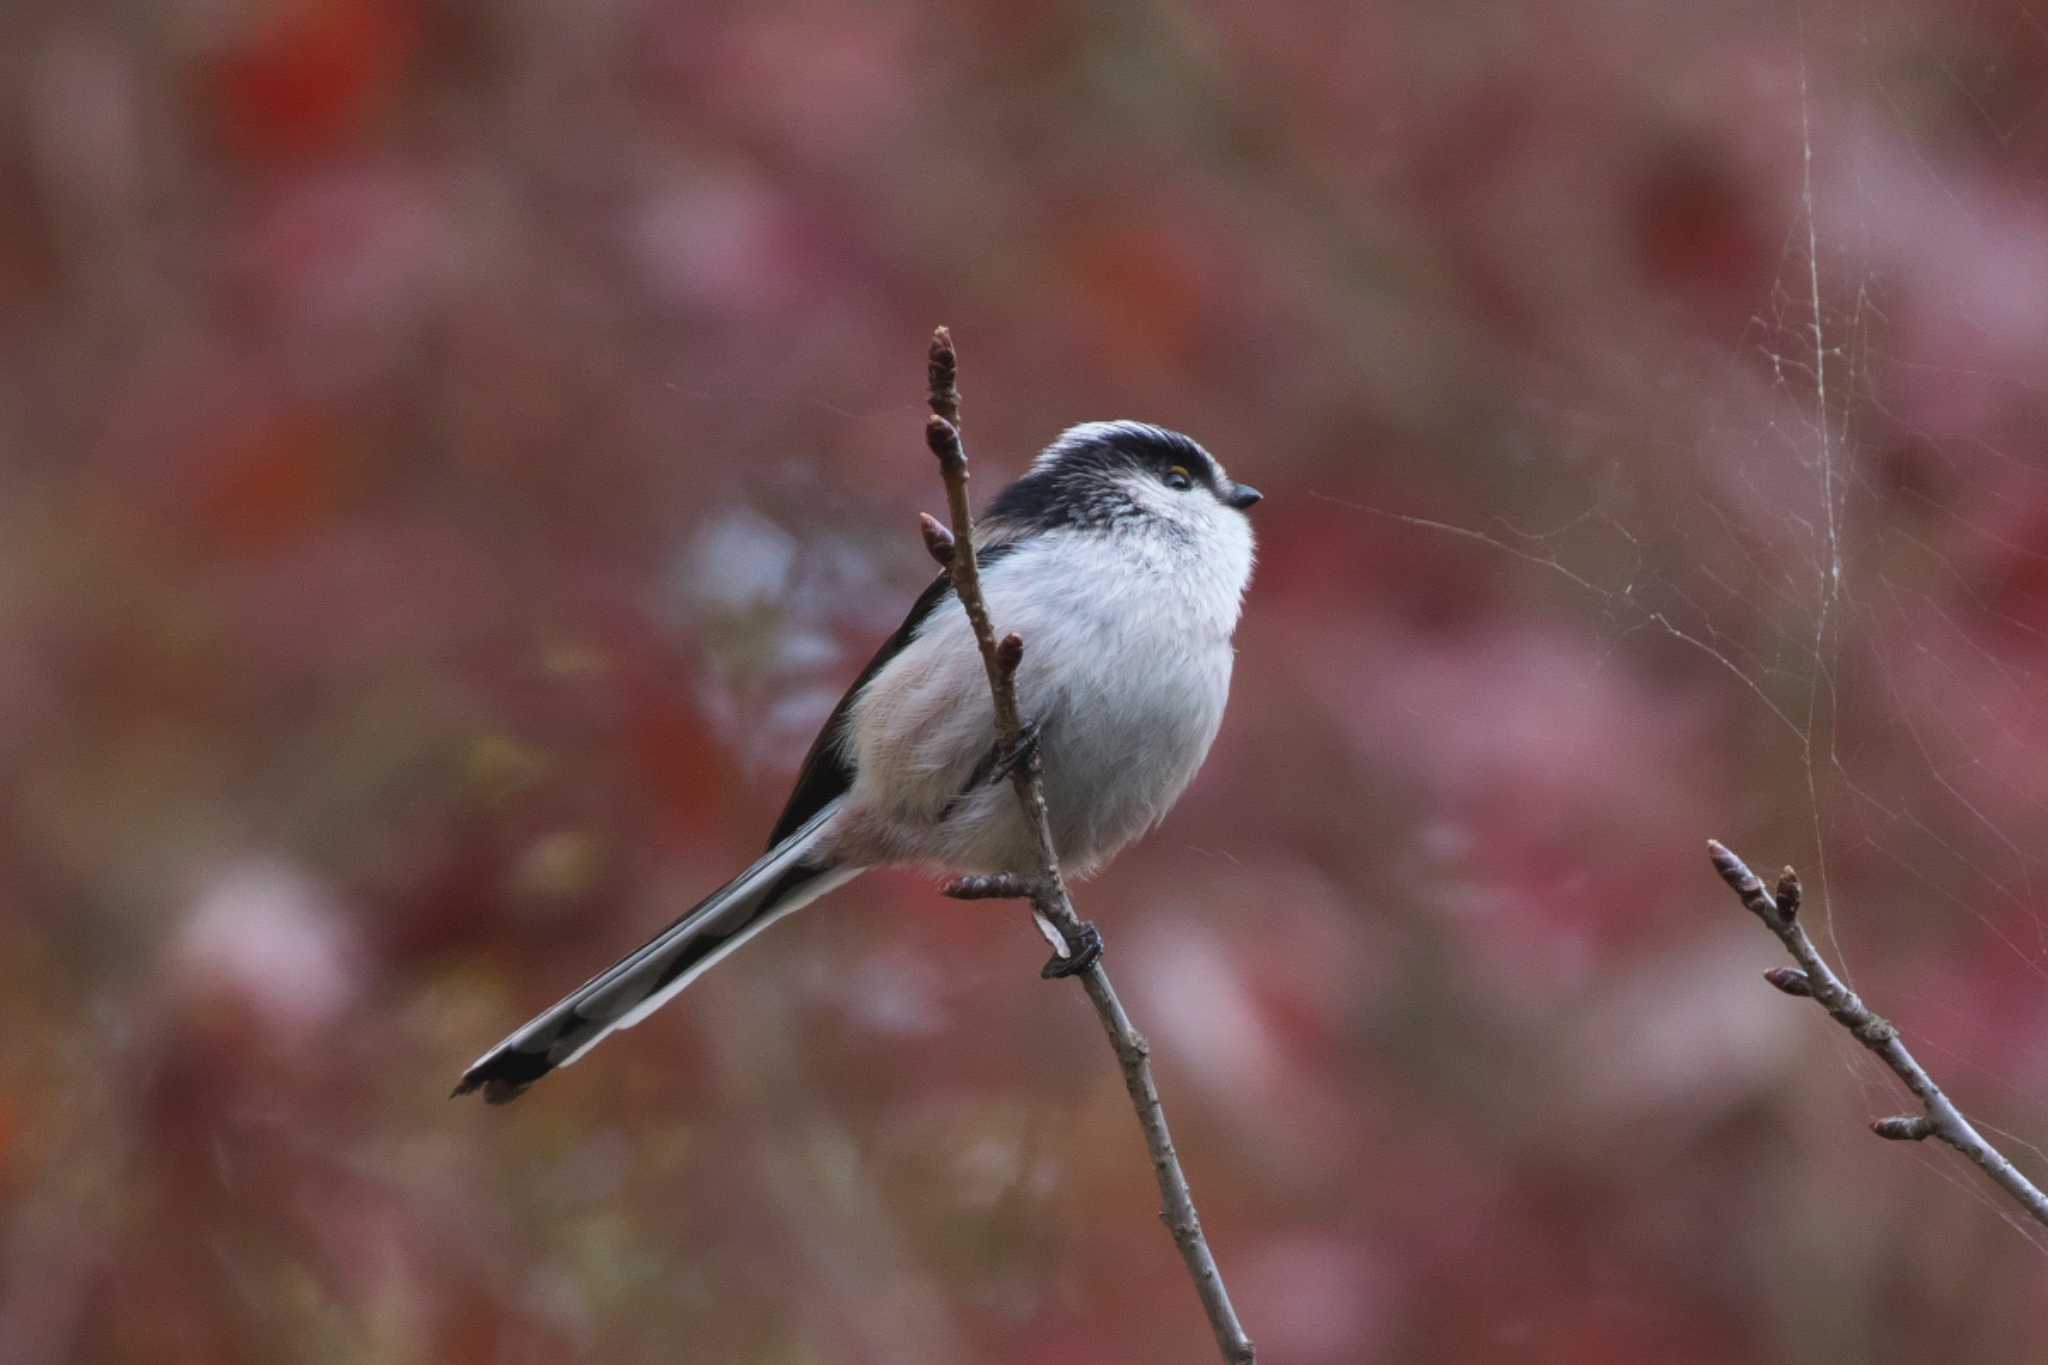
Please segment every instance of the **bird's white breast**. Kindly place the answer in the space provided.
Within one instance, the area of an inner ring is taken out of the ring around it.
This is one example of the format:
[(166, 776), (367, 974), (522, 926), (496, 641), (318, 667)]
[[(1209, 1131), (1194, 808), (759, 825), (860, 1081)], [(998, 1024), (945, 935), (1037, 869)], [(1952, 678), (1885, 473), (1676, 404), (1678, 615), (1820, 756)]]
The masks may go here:
[[(1220, 726), (1232, 671), (1232, 636), (1252, 563), (1251, 537), (1242, 517), (1218, 507), (1222, 517), (1199, 538), (1170, 527), (1128, 535), (1064, 529), (1036, 536), (988, 567), (983, 584), (997, 631), (1019, 633), (1026, 647), (1017, 680), (1023, 716), (1041, 725), (1048, 803), (1062, 860), (1077, 874), (1096, 866), (1163, 816), (1198, 770)], [(853, 796), (872, 861), (930, 861), (955, 870), (1028, 869), (1035, 848), (1006, 783), (962, 791), (991, 746), (994, 712), (964, 612), (949, 600), (855, 702), (848, 737), (857, 774)]]

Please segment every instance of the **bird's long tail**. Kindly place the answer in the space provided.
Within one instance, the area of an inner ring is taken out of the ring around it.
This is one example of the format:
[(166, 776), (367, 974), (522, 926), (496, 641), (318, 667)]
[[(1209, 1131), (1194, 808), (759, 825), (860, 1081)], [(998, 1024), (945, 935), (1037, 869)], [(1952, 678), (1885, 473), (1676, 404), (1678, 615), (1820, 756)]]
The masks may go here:
[(509, 1102), (550, 1071), (573, 1062), (610, 1033), (639, 1023), (720, 960), (770, 924), (856, 876), (863, 868), (835, 866), (825, 857), (812, 857), (839, 802), (832, 802), (746, 870), (651, 939), (515, 1031), (465, 1071), (453, 1092), (456, 1096), (481, 1088), (488, 1103)]

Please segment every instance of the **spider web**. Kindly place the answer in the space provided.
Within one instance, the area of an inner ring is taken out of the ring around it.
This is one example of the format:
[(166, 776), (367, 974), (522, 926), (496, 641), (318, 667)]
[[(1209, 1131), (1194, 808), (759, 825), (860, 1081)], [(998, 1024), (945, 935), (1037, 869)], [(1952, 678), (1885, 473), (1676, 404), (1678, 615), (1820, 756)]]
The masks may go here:
[[(1933, 129), (1894, 73), (1830, 71), (1823, 83), (1802, 15), (1797, 30), (1796, 175), (1766, 299), (1708, 379), (1686, 445), (1637, 466), (1615, 459), (1583, 505), (1540, 528), (1495, 511), (1478, 521), (1363, 509), (1513, 558), (1596, 612), (1603, 662), (1678, 646), (1726, 684), (1739, 713), (1735, 742), (1758, 775), (1735, 847), (1760, 868), (1794, 862), (1808, 880), (1810, 927), (1828, 960), (1891, 1019), (1965, 1114), (2038, 1180), (2048, 1154), (2030, 1135), (2048, 1131), (2042, 1091), (2048, 927), (2040, 904), (2048, 771), (2040, 761), (2048, 731), (2048, 616), (2035, 606), (2048, 582), (2048, 468), (2037, 435), (2048, 389), (2027, 374), (2040, 355), (2030, 331), (2048, 303), (2048, 237), (2025, 202), (2040, 183), (2014, 166), (2048, 123), (2048, 94), (2000, 114), (1936, 41), (1893, 14), (1920, 79), (1944, 87), (1969, 128)], [(1836, 1052), (1872, 1117), (1917, 1109), (1889, 1071), (1838, 1030)], [(2048, 1240), (1950, 1151), (1932, 1144), (1912, 1154), (2047, 1253)], [(2011, 39), (2048, 49), (2048, 24), (2022, 4), (2009, 14)]]

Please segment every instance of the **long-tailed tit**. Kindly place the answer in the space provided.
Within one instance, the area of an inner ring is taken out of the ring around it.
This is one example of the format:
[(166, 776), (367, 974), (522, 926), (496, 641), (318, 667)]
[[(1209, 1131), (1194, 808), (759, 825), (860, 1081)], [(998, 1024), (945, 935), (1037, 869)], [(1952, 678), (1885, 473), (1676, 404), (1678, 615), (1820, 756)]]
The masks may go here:
[[(1192, 780), (1217, 734), (1231, 682), (1234, 631), (1254, 560), (1247, 510), (1261, 498), (1186, 436), (1152, 425), (1120, 420), (1070, 428), (989, 505), (976, 530), (984, 594), (999, 630), (1019, 632), (1028, 645), (1015, 679), (1021, 714), (1039, 749), (1055, 845), (1067, 872), (1085, 876), (1161, 819)], [(1002, 774), (1005, 758), (995, 752), (992, 702), (980, 655), (946, 574), (938, 576), (855, 681), (813, 744), (764, 856), (660, 933), (511, 1034), (466, 1070), (455, 1091), (507, 1102), (554, 1069), (575, 1061), (612, 1031), (636, 1024), (766, 926), (877, 865), (910, 865), (956, 873), (1034, 872), (1037, 842)]]

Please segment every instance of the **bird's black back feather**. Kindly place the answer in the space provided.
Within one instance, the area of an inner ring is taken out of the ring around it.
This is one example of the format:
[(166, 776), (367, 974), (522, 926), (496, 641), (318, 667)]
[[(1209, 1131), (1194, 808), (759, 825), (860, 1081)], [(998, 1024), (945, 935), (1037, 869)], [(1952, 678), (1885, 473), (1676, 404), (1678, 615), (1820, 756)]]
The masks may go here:
[[(767, 847), (775, 847), (833, 800), (851, 789), (855, 768), (843, 749), (843, 732), (854, 699), (876, 674), (907, 646), (934, 612), (957, 601), (948, 575), (942, 572), (917, 598), (901, 625), (878, 649), (836, 705), (803, 760), (794, 789), (772, 831)], [(1010, 543), (995, 543), (979, 550), (976, 560), (985, 569), (1015, 548)]]

